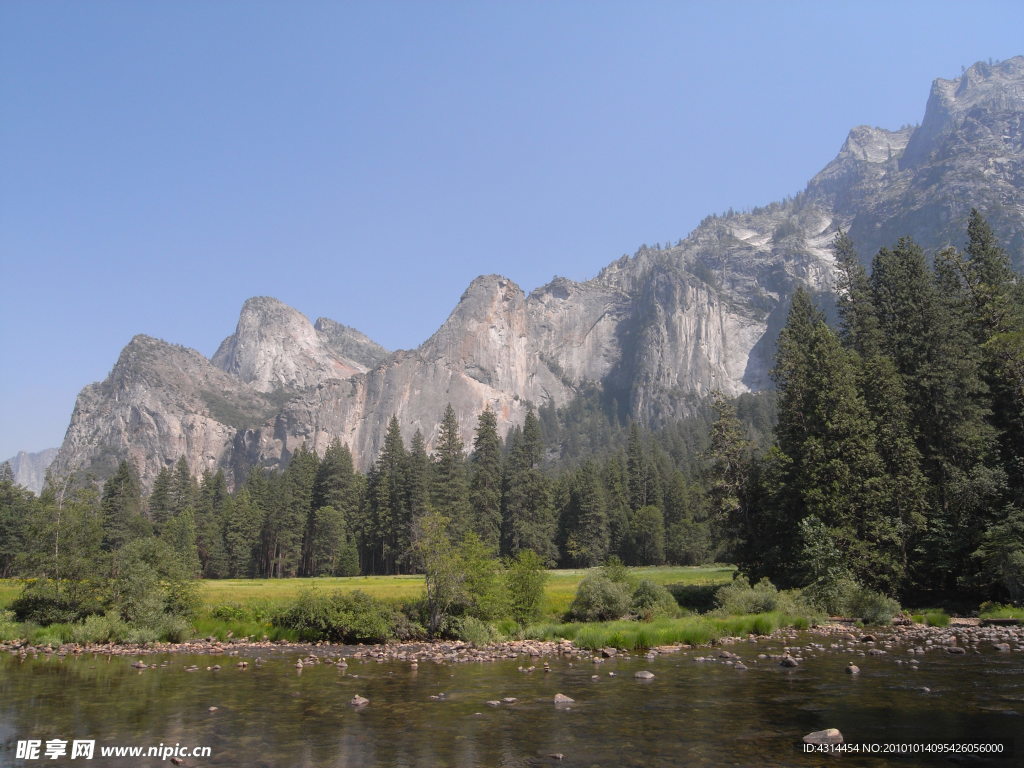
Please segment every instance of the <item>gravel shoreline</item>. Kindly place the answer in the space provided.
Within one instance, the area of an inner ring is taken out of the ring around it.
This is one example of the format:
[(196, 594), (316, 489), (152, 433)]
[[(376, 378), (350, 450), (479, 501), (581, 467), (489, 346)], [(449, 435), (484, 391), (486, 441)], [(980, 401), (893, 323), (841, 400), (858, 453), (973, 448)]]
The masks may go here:
[[(607, 648), (596, 651), (577, 647), (569, 640), (552, 641), (526, 640), (509, 641), (478, 647), (460, 641), (398, 642), (376, 645), (349, 645), (279, 641), (254, 642), (244, 639), (221, 641), (210, 638), (184, 643), (156, 643), (144, 645), (66, 644), (58, 647), (33, 645), (18, 641), (0, 642), (0, 650), (20, 657), (97, 655), (138, 657), (161, 654), (184, 654), (238, 657), (259, 654), (299, 653), (307, 665), (327, 661), (337, 664), (347, 658), (382, 662), (395, 661), (413, 664), (428, 662), (443, 664), (498, 661), (526, 657), (531, 658), (564, 657), (591, 660), (615, 656), (640, 656), (651, 658), (693, 649), (757, 643), (764, 640), (786, 642), (785, 655), (799, 662), (802, 655), (833, 651), (859, 652), (863, 655), (883, 655), (891, 650), (916, 656), (934, 652), (956, 655), (979, 653), (985, 648), (1005, 653), (1024, 652), (1024, 626), (980, 626), (975, 623), (955, 623), (943, 628), (916, 625), (863, 629), (844, 623), (829, 623), (806, 630), (780, 629), (768, 636), (723, 637), (702, 646), (672, 645), (637, 651)], [(826, 649), (825, 643), (810, 641), (800, 645), (801, 633), (804, 638), (815, 637), (832, 641)], [(722, 651), (736, 658), (740, 654)]]

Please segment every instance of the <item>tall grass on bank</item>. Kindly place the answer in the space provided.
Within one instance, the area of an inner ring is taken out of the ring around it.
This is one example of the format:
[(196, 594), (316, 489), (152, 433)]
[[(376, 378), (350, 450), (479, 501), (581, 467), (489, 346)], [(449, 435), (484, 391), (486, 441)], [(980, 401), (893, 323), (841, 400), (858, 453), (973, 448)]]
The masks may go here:
[(704, 644), (725, 636), (765, 635), (784, 627), (805, 629), (811, 625), (811, 620), (806, 617), (774, 612), (727, 617), (692, 616), (676, 619), (656, 619), (650, 622), (620, 621), (585, 623), (547, 623), (531, 625), (524, 630), (524, 636), (529, 639), (546, 640), (569, 639), (578, 647), (593, 649), (612, 647), (629, 650), (639, 650), (678, 643), (693, 645)]
[(1024, 607), (1019, 606), (1005, 605), (989, 602), (981, 604), (979, 611), (979, 616), (983, 619), (1007, 619), (1014, 618), (1024, 620)]

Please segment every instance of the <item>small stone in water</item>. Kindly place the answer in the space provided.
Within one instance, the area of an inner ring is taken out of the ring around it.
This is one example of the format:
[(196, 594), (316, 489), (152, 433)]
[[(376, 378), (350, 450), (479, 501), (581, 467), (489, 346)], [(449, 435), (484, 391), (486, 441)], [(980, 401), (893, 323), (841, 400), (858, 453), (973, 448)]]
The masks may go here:
[(803, 743), (818, 745), (837, 744), (845, 743), (843, 737), (840, 731), (834, 728), (830, 728), (820, 731), (813, 732), (804, 736)]

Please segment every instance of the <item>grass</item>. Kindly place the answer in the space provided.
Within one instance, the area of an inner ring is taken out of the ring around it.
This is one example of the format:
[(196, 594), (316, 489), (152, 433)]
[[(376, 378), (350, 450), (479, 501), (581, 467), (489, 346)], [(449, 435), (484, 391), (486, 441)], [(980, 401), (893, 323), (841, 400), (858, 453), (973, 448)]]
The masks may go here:
[[(194, 622), (197, 636), (225, 639), (230, 631), (234, 637), (249, 636), (258, 639), (265, 635), (273, 639), (293, 639), (287, 631), (271, 626), (270, 619), (274, 614), (292, 604), (302, 592), (314, 587), (324, 592), (360, 590), (376, 598), (392, 603), (405, 603), (420, 599), (424, 590), (423, 575), (377, 576), (267, 579), (239, 579), (203, 580), (199, 582), (200, 610)], [(684, 590), (688, 588), (713, 588), (730, 582), (735, 568), (725, 565), (686, 567), (672, 566), (630, 568), (630, 576), (636, 580), (647, 579), (657, 584)], [(585, 569), (548, 570), (542, 614), (554, 621), (566, 613), (580, 581), (589, 571)], [(0, 583), (0, 610), (6, 608), (20, 593), (24, 582), (17, 579), (2, 579)], [(629, 622), (631, 631), (640, 632), (640, 638), (623, 635), (623, 642), (647, 642), (657, 638), (649, 623), (639, 626)], [(675, 641), (666, 639), (662, 644)]]
[[(358, 589), (376, 598), (396, 602), (416, 600), (422, 595), (424, 584), (422, 575), (333, 577), (312, 578), (203, 580), (200, 585), (200, 596), (205, 606), (210, 607), (225, 603), (283, 605), (295, 599), (304, 590), (314, 586), (324, 591), (350, 591)], [(731, 566), (712, 565), (688, 567), (647, 567), (630, 569), (630, 575), (637, 579), (648, 579), (660, 585), (716, 585), (728, 583), (735, 569)], [(548, 570), (549, 577), (545, 589), (544, 615), (559, 616), (566, 612), (575, 594), (577, 586), (588, 571), (583, 569)]]
[(6, 609), (16, 598), (20, 593), (24, 585), (24, 580), (10, 578), (8, 579), (0, 579), (0, 610)]
[(949, 625), (950, 621), (950, 616), (942, 609), (926, 609), (911, 615), (911, 620), (916, 623), (923, 624), (930, 627), (945, 627)]
[(707, 643), (721, 637), (754, 634), (768, 634), (782, 627), (807, 628), (810, 622), (807, 618), (779, 613), (763, 613), (721, 618), (693, 616), (676, 619), (659, 619), (649, 622), (621, 621), (586, 623), (552, 623), (538, 624), (527, 627), (524, 633), (527, 638), (543, 640), (570, 639), (578, 647), (596, 649), (607, 646), (632, 650), (639, 650), (678, 643), (694, 645)]
[(994, 604), (987, 604), (982, 606), (979, 616), (983, 619), (999, 619), (1014, 618), (1024, 620), (1024, 607)]

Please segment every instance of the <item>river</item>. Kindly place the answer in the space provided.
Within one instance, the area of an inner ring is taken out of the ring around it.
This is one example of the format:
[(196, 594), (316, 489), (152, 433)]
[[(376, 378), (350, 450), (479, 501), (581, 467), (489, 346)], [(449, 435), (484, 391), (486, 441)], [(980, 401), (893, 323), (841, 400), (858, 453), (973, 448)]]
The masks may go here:
[[(248, 768), (365, 768), (369, 766), (560, 766), (616, 768), (658, 768), (662, 766), (811, 766), (1024, 765), (1024, 652), (999, 652), (984, 642), (960, 656), (937, 650), (919, 656), (907, 653), (912, 643), (890, 645), (884, 654), (871, 655), (866, 644), (802, 633), (797, 638), (742, 641), (729, 647), (749, 668), (742, 672), (718, 657), (718, 648), (694, 648), (649, 659), (641, 655), (609, 659), (599, 664), (564, 657), (458, 664), (384, 662), (350, 659), (347, 669), (324, 663), (295, 668), (300, 649), (246, 649), (233, 656), (171, 654), (141, 657), (156, 668), (133, 669), (134, 657), (100, 655), (0, 657), (0, 765), (170, 766), (169, 759), (101, 756), (100, 749), (120, 746), (209, 748), (210, 757), (184, 757), (184, 766), (244, 766)], [(826, 728), (839, 728), (848, 745), (879, 745), (870, 749), (929, 749), (928, 745), (999, 744), (1001, 754), (867, 753), (836, 755), (803, 752), (802, 735)], [(39, 740), (41, 755), (55, 738), (68, 742), (68, 755), (35, 761), (17, 758), (18, 741)], [(774, 659), (786, 645), (802, 648), (800, 666), (785, 669)], [(95, 741), (93, 759), (69, 757), (73, 740)], [(555, 706), (556, 692), (572, 697), (574, 704)], [(357, 694), (370, 700), (364, 707), (348, 703)], [(654, 673), (653, 680), (635, 679), (640, 669)], [(854, 676), (845, 670), (851, 660), (862, 670)], [(314, 648), (311, 652), (337, 655), (339, 649)]]

